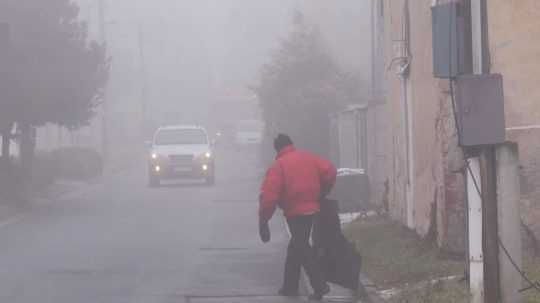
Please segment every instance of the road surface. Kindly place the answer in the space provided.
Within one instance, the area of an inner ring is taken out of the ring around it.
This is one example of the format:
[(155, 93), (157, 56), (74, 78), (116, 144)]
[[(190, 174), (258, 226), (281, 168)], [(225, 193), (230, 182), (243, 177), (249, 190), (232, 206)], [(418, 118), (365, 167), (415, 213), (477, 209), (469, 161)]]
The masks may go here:
[(21, 216), (0, 223), (0, 303), (183, 303), (300, 302), (304, 299), (286, 299), (275, 296), (281, 281), (283, 255), (288, 237), (280, 216), (274, 217), (272, 229), (272, 242), (268, 245), (261, 244), (258, 238), (256, 214), (258, 187), (262, 172), (254, 152), (244, 153), (222, 151), (218, 156), (217, 185), (210, 187), (195, 183), (172, 184), (154, 189), (147, 188), (144, 166), (106, 178), (84, 191), (36, 206)]

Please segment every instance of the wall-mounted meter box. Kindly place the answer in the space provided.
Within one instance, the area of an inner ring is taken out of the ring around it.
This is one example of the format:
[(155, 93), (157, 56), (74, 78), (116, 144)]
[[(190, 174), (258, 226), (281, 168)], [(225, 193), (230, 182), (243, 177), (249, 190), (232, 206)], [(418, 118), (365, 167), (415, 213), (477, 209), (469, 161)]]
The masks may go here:
[(504, 105), (503, 80), (502, 76), (498, 74), (489, 74), (485, 75), (470, 75), (458, 77), (456, 81), (456, 97), (459, 133), (460, 133), (460, 145), (468, 147), (499, 144), (505, 142), (506, 138)]
[(470, 11), (465, 5), (454, 2), (450, 2), (432, 7), (432, 31), (433, 53), (433, 73), (435, 78), (454, 78), (462, 74), (467, 74), (472, 72), (472, 47), (470, 17)]

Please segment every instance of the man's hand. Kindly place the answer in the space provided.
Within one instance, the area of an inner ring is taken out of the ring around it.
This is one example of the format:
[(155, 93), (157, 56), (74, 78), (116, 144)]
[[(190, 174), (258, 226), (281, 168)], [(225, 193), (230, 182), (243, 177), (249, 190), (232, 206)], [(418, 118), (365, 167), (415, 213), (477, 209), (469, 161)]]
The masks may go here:
[(270, 241), (271, 237), (271, 235), (268, 223), (267, 221), (260, 221), (259, 224), (259, 232), (261, 240), (263, 243), (267, 243)]

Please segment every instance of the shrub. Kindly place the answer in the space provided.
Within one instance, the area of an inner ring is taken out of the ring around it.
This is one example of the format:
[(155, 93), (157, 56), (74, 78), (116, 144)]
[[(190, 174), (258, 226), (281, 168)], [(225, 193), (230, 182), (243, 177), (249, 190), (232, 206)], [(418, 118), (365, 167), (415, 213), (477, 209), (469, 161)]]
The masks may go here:
[(13, 162), (6, 162), (0, 161), (0, 201), (5, 200), (10, 201), (15, 199), (22, 189), (21, 185), (22, 183), (18, 171)]
[(0, 162), (0, 198), (10, 202), (15, 202), (26, 201), (28, 197), (33, 191), (45, 188), (53, 184), (58, 176), (58, 171), (55, 159), (51, 153), (43, 152), (37, 152), (32, 160), (32, 165), (29, 174), (24, 174), (19, 160), (15, 158), (8, 162)]
[(34, 157), (32, 161), (32, 165), (30, 179), (30, 183), (33, 189), (37, 189), (46, 187), (54, 183), (58, 176), (59, 172), (57, 162), (53, 154), (49, 152), (37, 152)]

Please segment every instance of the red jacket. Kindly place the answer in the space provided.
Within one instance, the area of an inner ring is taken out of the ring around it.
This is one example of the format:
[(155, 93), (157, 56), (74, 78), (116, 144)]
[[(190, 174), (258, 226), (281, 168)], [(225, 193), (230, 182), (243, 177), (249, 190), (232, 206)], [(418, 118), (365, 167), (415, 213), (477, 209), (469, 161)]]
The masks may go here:
[(292, 146), (287, 146), (278, 155), (275, 161), (267, 173), (261, 188), (259, 214), (260, 220), (264, 222), (270, 220), (274, 213), (278, 205), (283, 211), (285, 216), (288, 218), (300, 215), (307, 215), (317, 213), (320, 211), (319, 201), (322, 193), (328, 193), (332, 188), (336, 181), (336, 169), (330, 162), (307, 152), (297, 150)]

